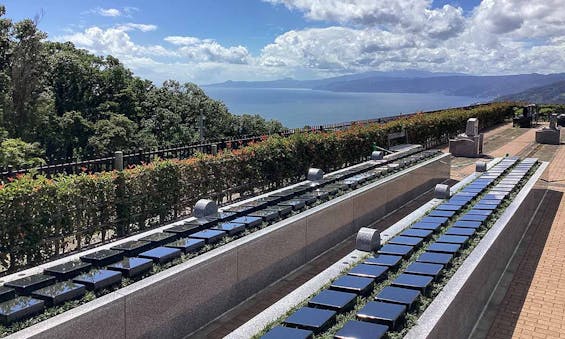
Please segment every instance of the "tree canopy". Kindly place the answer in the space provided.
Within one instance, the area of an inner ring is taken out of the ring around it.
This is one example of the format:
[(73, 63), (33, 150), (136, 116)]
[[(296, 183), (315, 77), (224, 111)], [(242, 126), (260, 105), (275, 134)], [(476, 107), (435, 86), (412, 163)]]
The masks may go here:
[[(259, 116), (231, 114), (223, 103), (209, 98), (198, 85), (169, 80), (158, 86), (149, 81), (137, 77), (114, 56), (96, 56), (85, 50), (77, 49), (70, 41), (65, 43), (46, 41), (47, 34), (39, 30), (36, 21), (27, 19), (16, 23), (5, 17), (6, 11), (4, 6), (0, 4), (0, 142), (9, 139), (20, 139), (9, 144), (28, 148), (52, 158), (77, 156), (83, 158), (107, 155), (117, 150), (147, 149), (194, 142), (199, 140), (198, 119), (202, 114), (205, 120), (205, 139), (214, 139), (252, 134), (263, 134), (277, 132), (283, 129), (282, 124), (273, 120), (267, 121)], [(26, 147), (20, 143), (30, 143)]]

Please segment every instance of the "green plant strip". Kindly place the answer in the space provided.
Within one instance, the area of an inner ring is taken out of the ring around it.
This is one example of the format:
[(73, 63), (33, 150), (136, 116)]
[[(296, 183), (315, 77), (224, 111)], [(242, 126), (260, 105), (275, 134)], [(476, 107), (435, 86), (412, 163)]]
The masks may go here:
[[(410, 329), (416, 324), (419, 317), (439, 293), (492, 226), (511, 203), (517, 194), (539, 166), (538, 161), (527, 173), (486, 222), (469, 240), (467, 247), (461, 250), (442, 271), (442, 275), (432, 283), (429, 295), (421, 295), (412, 310), (406, 313), (404, 325), (397, 331), (388, 331), (386, 337), (392, 339), (403, 338)], [(332, 338), (348, 321), (356, 319), (356, 315), (369, 301), (373, 301), (383, 288), (390, 285), (397, 277), (425, 251), (427, 247), (445, 233), (448, 228), (456, 222), (457, 218), (472, 209), (476, 202), (490, 192), (486, 191), (475, 197), (467, 207), (459, 211), (439, 232), (423, 243), (421, 247), (408, 258), (403, 260), (397, 269), (388, 271), (387, 279), (375, 285), (369, 296), (359, 296), (355, 305), (351, 311), (336, 315), (335, 324), (324, 332), (314, 336), (315, 339), (323, 338), (327, 339)], [(258, 334), (253, 337), (258, 339), (272, 328), (283, 323), (286, 318), (300, 308), (307, 305), (309, 300), (323, 290), (327, 289), (333, 281), (346, 274), (350, 268), (346, 268), (341, 274), (325, 285), (316, 292), (273, 322), (269, 324)], [(509, 168), (489, 186), (492, 187), (501, 181), (519, 162)], [(351, 266), (361, 263), (369, 256), (369, 254)], [(422, 218), (426, 216), (431, 211), (428, 211)]]

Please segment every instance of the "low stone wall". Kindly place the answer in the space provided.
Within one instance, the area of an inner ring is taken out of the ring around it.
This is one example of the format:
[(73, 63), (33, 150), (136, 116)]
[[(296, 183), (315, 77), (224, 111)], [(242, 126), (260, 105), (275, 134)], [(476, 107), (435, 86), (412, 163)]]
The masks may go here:
[(260, 290), (297, 268), (357, 231), (361, 227), (387, 214), (450, 176), (450, 154), (442, 154), (415, 166), (334, 199), (237, 240), (81, 306), (16, 333), (13, 337), (55, 338), (88, 337), (121, 338), (156, 337), (177, 338), (191, 333)]

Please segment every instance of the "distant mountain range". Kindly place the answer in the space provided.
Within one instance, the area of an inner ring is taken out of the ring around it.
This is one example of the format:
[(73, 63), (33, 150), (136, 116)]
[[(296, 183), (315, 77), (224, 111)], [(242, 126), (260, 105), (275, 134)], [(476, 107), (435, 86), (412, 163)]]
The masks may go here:
[(500, 97), (496, 100), (505, 101), (521, 101), (535, 103), (558, 104), (565, 104), (565, 81), (560, 81), (544, 86), (532, 88), (522, 92)]
[(496, 76), (475, 76), (457, 73), (440, 73), (412, 70), (385, 72), (370, 72), (316, 80), (306, 80), (284, 79), (272, 81), (230, 81), (204, 86), (208, 87), (241, 88), (296, 88), (322, 90), (341, 92), (370, 92), (393, 93), (438, 93), (449, 95), (464, 96), (482, 98), (493, 98), (521, 92), (537, 87), (544, 86), (560, 81), (565, 81), (565, 73), (544, 75), (540, 74), (527, 74)]

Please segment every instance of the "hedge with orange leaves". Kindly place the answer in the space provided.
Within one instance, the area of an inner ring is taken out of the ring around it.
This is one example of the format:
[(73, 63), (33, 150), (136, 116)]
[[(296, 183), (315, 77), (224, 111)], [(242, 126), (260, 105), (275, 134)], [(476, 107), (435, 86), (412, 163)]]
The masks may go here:
[(37, 175), (22, 176), (0, 189), (0, 262), (11, 272), (91, 244), (140, 231), (190, 214), (191, 208), (199, 198), (211, 197), (219, 201), (229, 201), (241, 195), (247, 195), (268, 190), (303, 179), (308, 168), (312, 166), (329, 171), (358, 162), (370, 154), (373, 143), (386, 147), (387, 134), (405, 129), (410, 142), (431, 145), (444, 142), (447, 138), (463, 131), (467, 118), (478, 117), (482, 128), (501, 122), (512, 113), (512, 104), (496, 103), (469, 109), (451, 109), (434, 113), (420, 114), (378, 125), (357, 125), (343, 131), (322, 133), (302, 133), (285, 138), (274, 136), (245, 148), (212, 156), (204, 155), (191, 159), (157, 161), (122, 171), (95, 174), (63, 175), (50, 179)]

